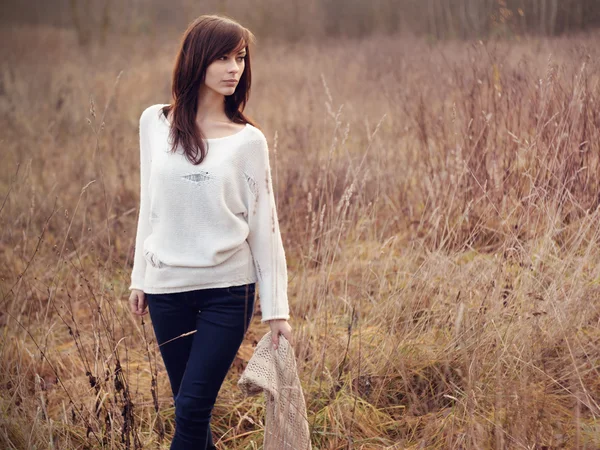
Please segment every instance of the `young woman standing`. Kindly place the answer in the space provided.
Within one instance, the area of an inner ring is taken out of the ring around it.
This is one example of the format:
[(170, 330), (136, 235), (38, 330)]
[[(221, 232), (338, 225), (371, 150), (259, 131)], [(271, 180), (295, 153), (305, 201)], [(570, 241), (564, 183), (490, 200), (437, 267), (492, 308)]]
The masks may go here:
[(250, 44), (255, 39), (250, 31), (231, 19), (211, 15), (199, 17), (186, 29), (174, 68), (172, 83), (173, 104), (156, 104), (144, 110), (140, 119), (140, 204), (129, 300), (132, 313), (143, 316), (148, 310), (168, 375), (175, 403), (176, 430), (170, 449), (214, 449), (210, 427), (211, 414), (218, 393), (251, 321), (257, 283), (263, 322), (268, 322), (273, 336), (273, 347), (277, 348), (280, 333), (292, 342), (287, 293), (287, 269), (274, 198), (267, 142), (262, 132), (242, 113), (251, 93)]

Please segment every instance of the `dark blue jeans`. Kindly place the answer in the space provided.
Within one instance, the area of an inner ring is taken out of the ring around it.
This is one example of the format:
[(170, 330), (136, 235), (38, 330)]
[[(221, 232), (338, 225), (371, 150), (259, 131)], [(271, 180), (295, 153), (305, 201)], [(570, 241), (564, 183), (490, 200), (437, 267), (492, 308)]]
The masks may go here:
[[(239, 348), (252, 318), (255, 296), (255, 283), (245, 285), (164, 294), (145, 294), (153, 327), (170, 382), (174, 399), (176, 429), (170, 450), (194, 450), (215, 449), (210, 426), (212, 412), (218, 393)], [(177, 337), (190, 332), (194, 333), (181, 337)]]

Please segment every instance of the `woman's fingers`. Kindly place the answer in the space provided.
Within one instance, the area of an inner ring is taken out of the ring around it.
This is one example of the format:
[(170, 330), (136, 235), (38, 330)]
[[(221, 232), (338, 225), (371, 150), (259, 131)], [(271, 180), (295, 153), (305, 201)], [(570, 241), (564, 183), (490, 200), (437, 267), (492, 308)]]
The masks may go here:
[(143, 315), (147, 314), (147, 302), (144, 294), (139, 294), (138, 297), (138, 313), (139, 315)]
[(133, 293), (130, 296), (129, 301), (130, 309), (133, 314), (136, 314), (137, 312), (137, 296), (135, 292), (131, 292)]
[(133, 314), (139, 315), (143, 315), (147, 313), (147, 304), (146, 300), (145, 295), (142, 291), (136, 291), (133, 291), (129, 299), (130, 309)]
[(290, 327), (286, 327), (286, 328), (281, 330), (281, 334), (287, 339), (290, 345), (294, 345), (293, 344), (291, 329)]
[(274, 350), (278, 349), (279, 345), (279, 335), (282, 334), (288, 341), (290, 345), (293, 345), (291, 327), (287, 321), (283, 321), (276, 326), (272, 327), (271, 332), (272, 330), (271, 338)]

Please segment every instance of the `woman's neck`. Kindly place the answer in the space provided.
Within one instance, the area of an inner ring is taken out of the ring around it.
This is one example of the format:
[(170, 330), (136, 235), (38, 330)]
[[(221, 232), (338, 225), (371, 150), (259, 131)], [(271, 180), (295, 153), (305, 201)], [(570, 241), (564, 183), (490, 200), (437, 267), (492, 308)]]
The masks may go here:
[(215, 91), (208, 89), (202, 89), (198, 97), (198, 101), (197, 114), (196, 118), (199, 123), (202, 123), (208, 121), (221, 121), (227, 119), (225, 111), (225, 105), (224, 96), (215, 92)]

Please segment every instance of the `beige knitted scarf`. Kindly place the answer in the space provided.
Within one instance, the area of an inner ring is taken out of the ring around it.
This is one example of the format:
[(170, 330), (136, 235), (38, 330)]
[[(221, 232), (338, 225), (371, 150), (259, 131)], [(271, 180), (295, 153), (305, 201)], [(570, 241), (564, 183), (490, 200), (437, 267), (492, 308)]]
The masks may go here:
[(261, 338), (237, 384), (246, 396), (259, 394), (264, 390), (266, 401), (266, 411), (263, 450), (312, 450), (311, 444), (304, 397), (296, 366), (295, 353), (289, 342), (283, 335), (279, 335), (279, 346), (277, 350), (273, 349), (271, 338), (271, 330)]

